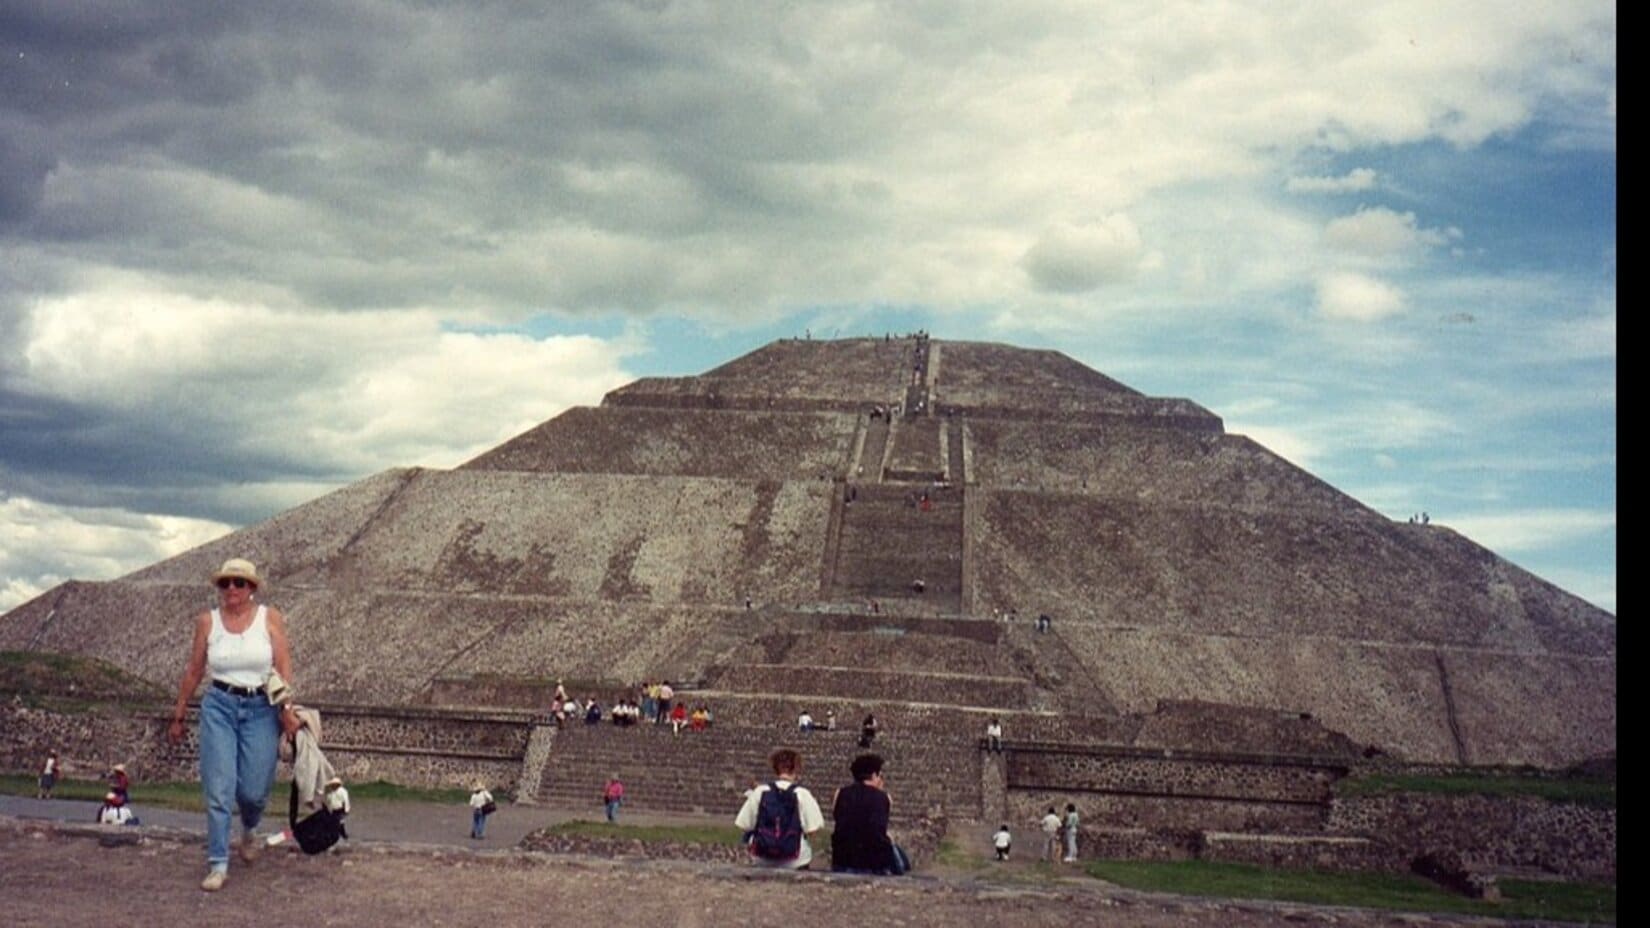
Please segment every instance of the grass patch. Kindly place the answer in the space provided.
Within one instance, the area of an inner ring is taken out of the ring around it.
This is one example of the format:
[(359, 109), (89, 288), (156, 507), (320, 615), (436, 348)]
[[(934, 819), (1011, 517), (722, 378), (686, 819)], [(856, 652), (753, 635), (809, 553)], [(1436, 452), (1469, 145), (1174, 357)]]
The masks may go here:
[(1362, 796), (1409, 792), (1464, 795), (1509, 796), (1532, 796), (1558, 802), (1612, 809), (1616, 807), (1616, 785), (1613, 779), (1566, 777), (1529, 776), (1507, 773), (1458, 773), (1434, 775), (1373, 774), (1344, 780), (1336, 784), (1335, 791), (1342, 796)]
[(957, 842), (948, 837), (941, 840), (935, 854), (935, 862), (940, 866), (968, 872), (982, 872), (990, 868), (991, 861), (984, 859), (979, 855), (968, 851), (959, 846)]
[(670, 825), (638, 826), (608, 823), (604, 821), (570, 820), (548, 827), (546, 831), (553, 834), (658, 842), (739, 846), (741, 835), (738, 830), (730, 827), (703, 825)]
[(30, 707), (78, 709), (98, 702), (131, 703), (164, 703), (167, 697), (166, 690), (104, 661), (75, 655), (28, 651), (0, 651), (0, 692), (16, 694)]
[[(188, 781), (136, 781), (131, 785), (130, 800), (134, 808), (153, 807), (202, 812), (205, 808), (199, 783)], [(347, 784), (352, 803), (364, 800), (406, 801), (466, 805), (470, 792), (464, 789), (437, 789), (406, 787), (381, 781), (359, 784)], [(101, 801), (108, 790), (106, 781), (59, 778), (53, 793), (56, 799)], [(37, 776), (0, 775), (0, 794), (33, 797), (39, 793)], [(286, 815), (288, 797), (287, 781), (277, 782), (266, 808), (266, 814)], [(507, 801), (507, 794), (499, 792), (500, 801)]]
[(1254, 865), (1203, 861), (1116, 861), (1093, 861), (1084, 868), (1092, 876), (1135, 889), (1212, 897), (1260, 899), (1405, 911), (1456, 913), (1508, 918), (1525, 918), (1585, 922), (1615, 922), (1615, 886), (1583, 883), (1507, 880), (1499, 882), (1504, 898), (1499, 904), (1470, 899), (1451, 893), (1422, 878), (1408, 874), (1356, 873), (1274, 869)]

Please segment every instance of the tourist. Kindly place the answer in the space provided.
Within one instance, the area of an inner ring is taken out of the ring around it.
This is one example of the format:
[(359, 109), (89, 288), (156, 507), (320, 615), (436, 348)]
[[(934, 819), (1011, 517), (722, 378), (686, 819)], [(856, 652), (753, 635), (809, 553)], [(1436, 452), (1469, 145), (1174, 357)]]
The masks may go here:
[(770, 765), (776, 777), (771, 783), (755, 785), (749, 793), (734, 822), (745, 834), (753, 863), (760, 866), (788, 869), (807, 869), (812, 859), (812, 851), (807, 836), (816, 833), (825, 823), (816, 799), (806, 788), (799, 785), (802, 763), (800, 753), (791, 749), (779, 749), (770, 756)]
[(880, 729), (879, 725), (873, 714), (868, 713), (862, 723), (859, 744), (860, 749), (870, 749)]
[(798, 715), (797, 725), (798, 731), (805, 734), (810, 734), (814, 728), (814, 721), (810, 713), (805, 709)]
[(606, 821), (611, 824), (617, 824), (620, 808), (624, 794), (624, 787), (616, 773), (610, 776), (603, 788), (602, 795), (605, 811)]
[(584, 720), (586, 725), (595, 725), (599, 724), (602, 718), (602, 711), (599, 703), (593, 696), (587, 702), (584, 715)]
[(988, 723), (986, 729), (987, 749), (993, 753), (1002, 753), (1002, 728), (998, 719), (993, 716)]
[(348, 836), (344, 822), (351, 809), (350, 796), (340, 777), (335, 775), (326, 782), (323, 800), (324, 808), (333, 815), (337, 823), (340, 838), (348, 840)]
[(681, 729), (687, 725), (688, 721), (688, 712), (685, 701), (677, 701), (672, 708), (670, 718), (673, 735), (679, 735)]
[(669, 681), (665, 680), (660, 683), (658, 694), (658, 714), (655, 720), (656, 725), (667, 719), (671, 710), (674, 696), (674, 691)]
[(709, 723), (709, 710), (702, 704), (695, 708), (691, 717), (691, 730), (695, 732), (701, 732), (705, 730)]
[(484, 839), (487, 819), (497, 808), (494, 798), (483, 781), (478, 780), (474, 784), (474, 789), (468, 801), (472, 814), (472, 829), (470, 837), (475, 840)]
[(901, 875), (909, 869), (905, 854), (896, 848), (887, 833), (891, 802), (885, 788), (883, 769), (884, 761), (879, 755), (866, 753), (856, 757), (849, 766), (854, 783), (838, 790), (833, 800), (833, 831), (831, 841), (832, 871), (880, 875)]
[(1068, 803), (1062, 825), (1065, 842), (1065, 850), (1064, 863), (1075, 863), (1078, 859), (1078, 836), (1080, 821), (1079, 815), (1074, 804)]
[(232, 813), (238, 811), (243, 831), (239, 849), (243, 862), (252, 863), (262, 847), (255, 833), (274, 783), (279, 737), (296, 732), (300, 723), (289, 702), (277, 708), (266, 691), (273, 671), (290, 688), (293, 676), (284, 616), (277, 608), (254, 602), (264, 583), (252, 562), (237, 558), (226, 561), (210, 578), (217, 588), (218, 606), (196, 617), (192, 643), (167, 733), (169, 743), (182, 744), (188, 703), (203, 679), (210, 678), (210, 686), (201, 698), (199, 714), (199, 770), (206, 807), (208, 872), (200, 887), (208, 892), (221, 889), (228, 875)]
[(136, 824), (136, 820), (126, 803), (126, 798), (120, 794), (112, 790), (105, 795), (104, 800), (97, 813), (96, 821), (100, 824), (110, 824), (115, 825)]
[(45, 761), (38, 780), (38, 798), (48, 800), (53, 798), (52, 794), (61, 769), (60, 763), (56, 751), (50, 751)]
[(566, 702), (568, 698), (568, 694), (565, 688), (562, 680), (558, 678), (555, 689), (553, 699), (562, 703)]
[(657, 710), (659, 689), (658, 685), (650, 680), (643, 684), (642, 715), (647, 721), (651, 722), (656, 718)]
[(1039, 822), (1045, 836), (1043, 857), (1050, 863), (1057, 862), (1060, 858), (1061, 847), (1060, 836), (1062, 825), (1062, 821), (1054, 806), (1049, 806), (1046, 813)]
[(992, 842), (997, 861), (1005, 861), (1009, 860), (1012, 841), (1012, 836), (1007, 823), (1003, 823), (998, 830), (992, 837)]
[(824, 726), (826, 731), (835, 731), (837, 726), (836, 713), (832, 710), (828, 710)]
[(130, 778), (123, 763), (116, 763), (105, 777), (109, 782), (111, 791), (121, 797), (122, 802), (129, 801)]

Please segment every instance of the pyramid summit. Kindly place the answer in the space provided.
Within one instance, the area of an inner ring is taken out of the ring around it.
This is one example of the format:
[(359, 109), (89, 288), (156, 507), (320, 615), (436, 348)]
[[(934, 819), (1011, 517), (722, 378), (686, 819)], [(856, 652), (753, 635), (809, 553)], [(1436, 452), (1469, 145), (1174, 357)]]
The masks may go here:
[[(1615, 750), (1615, 618), (1442, 526), (1396, 523), (1243, 436), (1227, 434), (1219, 417), (1188, 399), (1146, 396), (1057, 352), (920, 337), (775, 342), (698, 376), (645, 378), (610, 392), (598, 407), (574, 408), (451, 470), (391, 469), (114, 582), (67, 582), (0, 618), (0, 649), (73, 653), (103, 659), (155, 684), (173, 685), (189, 642), (190, 616), (212, 602), (204, 579), (227, 557), (248, 557), (272, 580), (266, 594), (288, 614), (295, 663), (309, 698), (386, 706), (438, 702), (456, 680), (563, 677), (621, 685), (661, 677), (698, 682), (712, 692), (960, 705), (1093, 719), (1097, 738), (1140, 734), (1162, 705), (1207, 705), (1310, 719), (1346, 742), (1422, 763), (1566, 765)], [(1024, 633), (1040, 615), (1051, 617), (1048, 634)]]

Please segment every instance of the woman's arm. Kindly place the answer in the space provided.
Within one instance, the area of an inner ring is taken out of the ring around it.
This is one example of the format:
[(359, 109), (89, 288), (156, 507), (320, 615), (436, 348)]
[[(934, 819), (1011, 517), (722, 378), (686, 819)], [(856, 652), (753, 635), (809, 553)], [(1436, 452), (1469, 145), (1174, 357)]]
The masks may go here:
[(207, 657), (207, 642), (212, 622), (210, 613), (203, 612), (197, 618), (190, 650), (167, 732), (168, 741), (176, 745), (184, 740), (184, 720), (186, 716), (188, 702), (200, 684), (205, 674)]
[[(293, 693), (298, 692), (293, 676), (289, 644), (285, 626), (284, 616), (278, 608), (271, 606), (267, 608), (266, 621), (272, 648), (272, 662), (275, 669), (287, 683)], [(301, 726), (301, 722), (290, 703), (281, 708), (280, 723), (284, 733), (288, 735), (294, 734)]]

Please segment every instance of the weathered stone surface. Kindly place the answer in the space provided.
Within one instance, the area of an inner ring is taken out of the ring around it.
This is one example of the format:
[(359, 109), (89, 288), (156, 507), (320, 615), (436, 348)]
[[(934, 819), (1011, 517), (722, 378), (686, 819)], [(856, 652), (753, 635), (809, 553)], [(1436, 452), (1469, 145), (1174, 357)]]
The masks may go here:
[[(957, 719), (975, 730), (980, 712), (1026, 713), (1020, 729), (1090, 741), (1337, 753), (1354, 743), (1418, 762), (1566, 764), (1615, 749), (1615, 619), (1442, 527), (1396, 524), (1242, 436), (1225, 435), (1220, 419), (1188, 399), (1145, 396), (1056, 352), (923, 339), (781, 340), (697, 377), (646, 379), (611, 392), (600, 408), (572, 410), (453, 470), (391, 470), (112, 583), (66, 583), (0, 618), (0, 647), (94, 655), (164, 687), (178, 679), (192, 616), (214, 600), (203, 579), (227, 556), (252, 557), (273, 580), (262, 594), (288, 612), (301, 695), (340, 702), (416, 705), (463, 676), (570, 677), (616, 687), (650, 676), (710, 680), (768, 714), (798, 694), (845, 711), (870, 704), (934, 737)], [(1020, 623), (952, 647), (857, 627), (807, 626), (795, 616), (868, 607), (873, 598), (893, 614), (863, 621), (958, 623), (1016, 610)], [(1221, 719), (1159, 713), (1163, 703), (1222, 705), (1255, 712)], [(1311, 715), (1320, 731), (1259, 724), (1266, 717)], [(1046, 611), (1054, 633), (1028, 636), (1022, 624)], [(907, 509), (903, 499), (925, 489), (935, 494), (930, 510)], [(930, 716), (943, 702), (975, 715)]]

